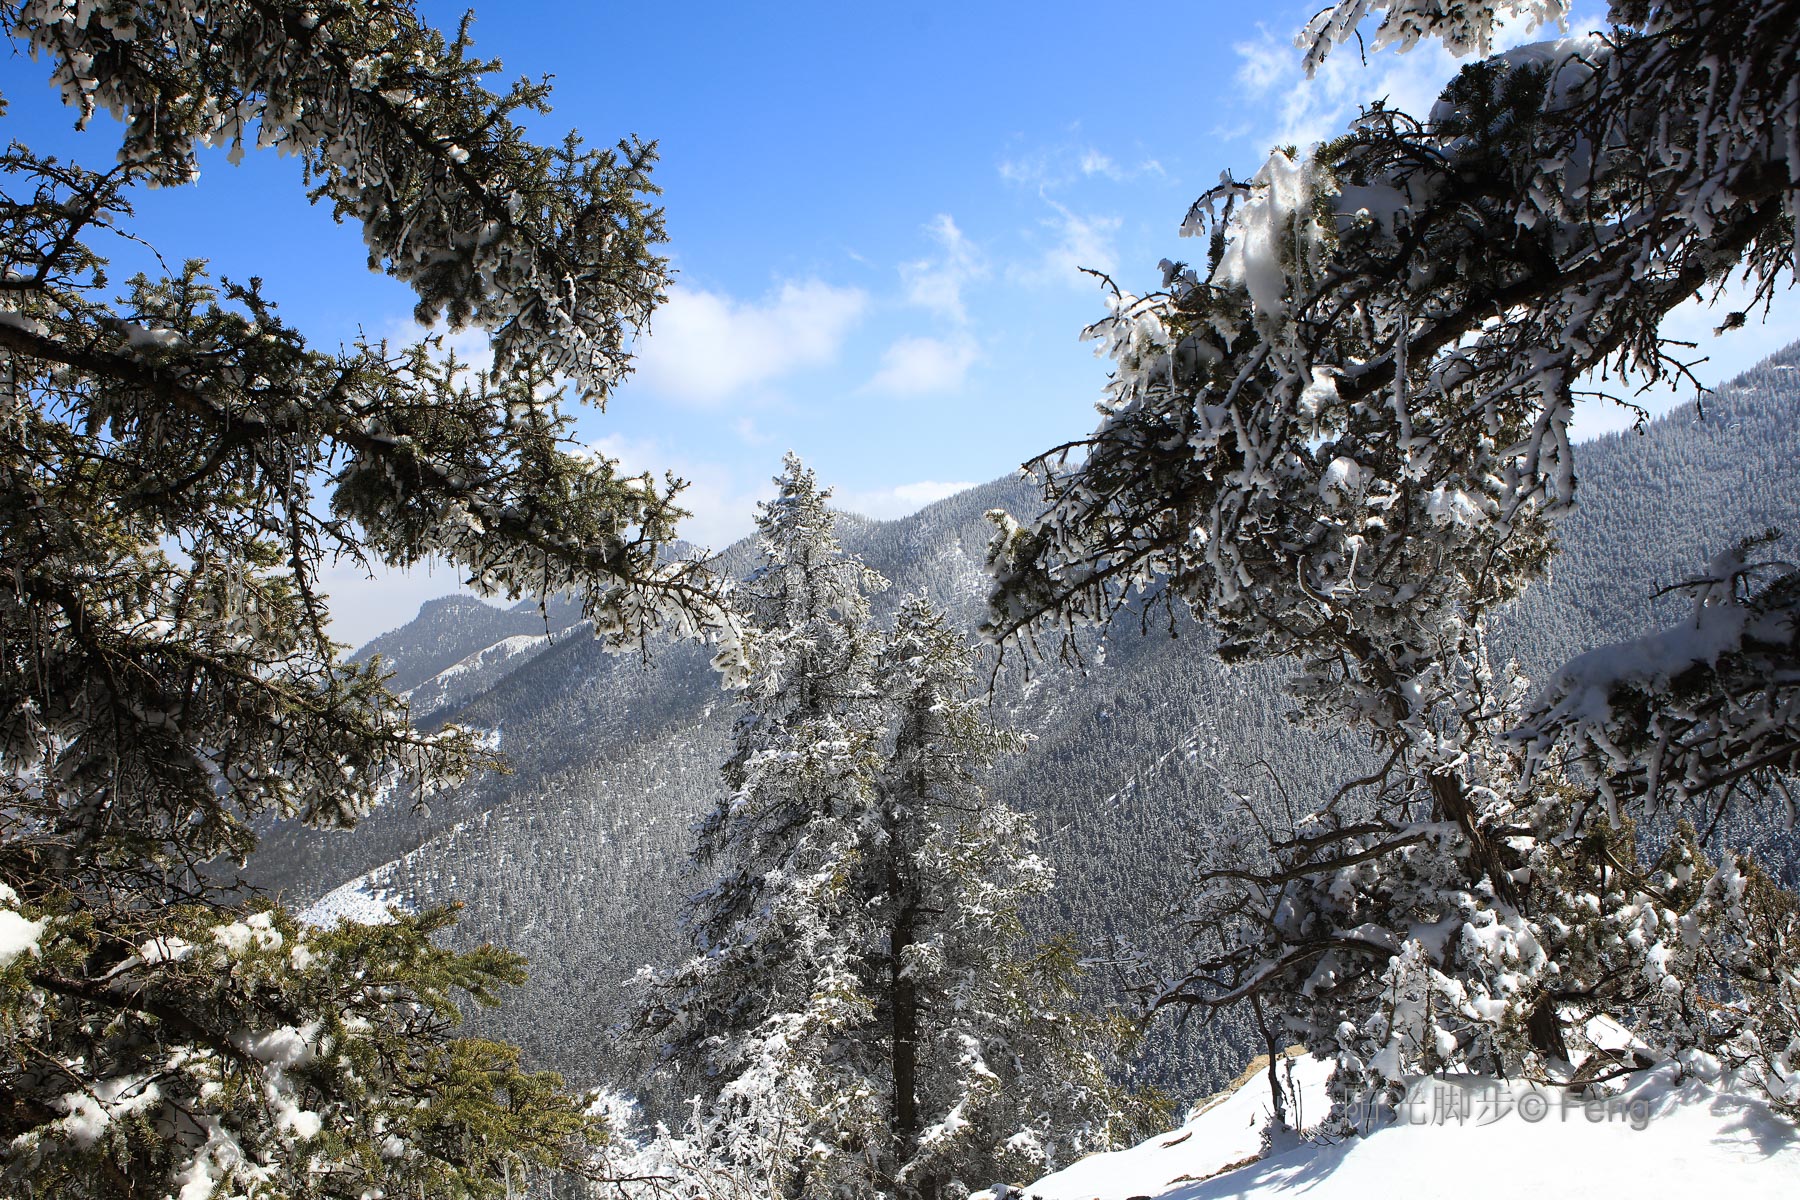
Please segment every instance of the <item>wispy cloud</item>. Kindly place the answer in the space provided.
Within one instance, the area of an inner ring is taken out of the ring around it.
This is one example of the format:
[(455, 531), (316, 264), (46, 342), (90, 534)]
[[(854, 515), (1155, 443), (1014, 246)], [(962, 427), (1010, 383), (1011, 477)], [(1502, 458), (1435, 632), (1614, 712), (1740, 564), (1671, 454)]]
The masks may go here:
[(1296, 60), (1297, 52), (1291, 38), (1284, 39), (1276, 36), (1265, 26), (1259, 25), (1257, 38), (1237, 43), (1232, 47), (1240, 61), (1235, 77), (1247, 99), (1262, 99), (1275, 89), (1277, 84), (1299, 77), (1300, 72)]
[(903, 337), (892, 343), (884, 353), (878, 371), (865, 386), (867, 390), (897, 395), (915, 395), (950, 392), (960, 388), (968, 371), (980, 357), (979, 346), (965, 333), (946, 338), (927, 336)]
[(997, 168), (1003, 180), (1013, 184), (1046, 193), (1060, 190), (1076, 183), (1098, 179), (1122, 184), (1146, 175), (1163, 175), (1162, 165), (1154, 159), (1146, 159), (1133, 166), (1121, 165), (1116, 157), (1089, 143), (1073, 141), (1023, 152), (1002, 160)]
[(938, 255), (902, 264), (900, 274), (908, 302), (931, 311), (959, 325), (966, 325), (968, 320), (964, 299), (964, 289), (987, 276), (990, 270), (980, 249), (966, 237), (949, 214), (939, 214), (924, 228), (941, 249)]
[(1111, 179), (1122, 179), (1124, 174), (1109, 156), (1091, 148), (1083, 152), (1079, 165), (1081, 173), (1085, 176), (1099, 175)]
[(899, 336), (889, 344), (874, 375), (864, 385), (862, 390), (896, 395), (920, 395), (954, 391), (961, 387), (968, 371), (981, 357), (980, 345), (972, 329), (965, 297), (966, 288), (991, 274), (986, 257), (947, 214), (938, 214), (924, 229), (938, 247), (937, 254), (901, 265), (900, 272), (906, 304), (931, 312), (941, 326), (953, 330), (947, 334)]
[(786, 283), (758, 301), (748, 302), (717, 292), (676, 286), (654, 320), (652, 334), (639, 344), (638, 375), (641, 384), (670, 399), (710, 407), (743, 392), (802, 369), (824, 365), (835, 359), (848, 333), (859, 323), (867, 307), (867, 295), (859, 288), (834, 286), (817, 279)]
[(1040, 233), (1047, 233), (1042, 250), (1035, 259), (1014, 266), (1010, 273), (1016, 281), (1034, 285), (1089, 286), (1089, 281), (1080, 273), (1085, 269), (1111, 273), (1116, 270), (1118, 258), (1114, 238), (1121, 224), (1117, 217), (1079, 213), (1054, 201), (1047, 201), (1055, 214), (1041, 221)]
[(834, 497), (834, 506), (850, 512), (880, 520), (891, 520), (911, 514), (931, 503), (966, 490), (975, 484), (967, 482), (943, 482), (927, 480), (883, 489), (845, 493)]

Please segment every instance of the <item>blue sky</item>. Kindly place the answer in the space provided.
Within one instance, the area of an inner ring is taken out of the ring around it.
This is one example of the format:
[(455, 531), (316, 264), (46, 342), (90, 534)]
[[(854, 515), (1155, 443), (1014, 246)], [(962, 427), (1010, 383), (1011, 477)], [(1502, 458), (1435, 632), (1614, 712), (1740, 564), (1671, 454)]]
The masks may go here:
[[(533, 125), (548, 140), (573, 126), (598, 143), (631, 131), (657, 140), (676, 284), (640, 353), (640, 369), (602, 413), (583, 412), (578, 435), (638, 469), (672, 469), (692, 481), (690, 537), (718, 547), (745, 533), (785, 449), (797, 450), (852, 510), (895, 517), (970, 483), (988, 480), (1090, 427), (1105, 369), (1078, 335), (1103, 310), (1097, 285), (1078, 268), (1109, 270), (1130, 291), (1154, 285), (1158, 260), (1201, 251), (1175, 234), (1188, 203), (1227, 170), (1249, 174), (1274, 143), (1317, 141), (1377, 95), (1406, 107), (1426, 104), (1455, 64), (1436, 48), (1360, 63), (1353, 52), (1336, 55), (1318, 80), (1302, 81), (1291, 36), (1317, 5), (1151, 2), (1117, 13), (1066, 3), (881, 6), (800, 3), (651, 5), (491, 3), (476, 7), (476, 53), (503, 59), (506, 76), (554, 74), (554, 112)], [(367, 333), (407, 335), (411, 298), (397, 283), (366, 271), (360, 235), (305, 204), (295, 162), (253, 152), (236, 168), (212, 154), (195, 186), (142, 196), (139, 229), (167, 258), (209, 257), (216, 274), (263, 277), (287, 318), (321, 346)], [(14, 56), (0, 78), (10, 135), (89, 159), (111, 157), (102, 117), (94, 134), (74, 136), (38, 65)], [(366, 582), (343, 570), (330, 579), (339, 637), (358, 644), (456, 584), (448, 572)], [(1713, 340), (1714, 315), (1677, 316), (1715, 358), (1702, 377), (1722, 379), (1800, 333), (1791, 301), (1772, 325)], [(425, 3), (428, 19), (452, 25), (463, 6)], [(1601, 410), (1582, 419), (1589, 434), (1621, 423)]]

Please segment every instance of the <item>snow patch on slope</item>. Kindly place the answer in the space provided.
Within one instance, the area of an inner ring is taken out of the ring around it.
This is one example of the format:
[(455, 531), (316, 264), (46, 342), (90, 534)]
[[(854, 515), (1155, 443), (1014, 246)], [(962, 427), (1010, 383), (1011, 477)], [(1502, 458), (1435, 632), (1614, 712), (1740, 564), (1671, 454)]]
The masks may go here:
[[(1129, 1197), (1185, 1197), (1202, 1194), (1189, 1190), (1199, 1182), (1255, 1159), (1261, 1152), (1261, 1137), (1273, 1109), (1268, 1069), (1250, 1074), (1235, 1087), (1197, 1106), (1179, 1128), (1122, 1151), (1092, 1155), (1026, 1188), (1023, 1194), (1043, 1200), (1124, 1200)], [(1289, 1058), (1277, 1064), (1278, 1079), (1285, 1085), (1291, 1082), (1300, 1099), (1296, 1116), (1301, 1123), (1312, 1123), (1326, 1116), (1330, 1106), (1324, 1090), (1331, 1065), (1308, 1058)]]
[[(549, 644), (549, 635), (514, 635), (493, 644), (440, 672), (432, 682), (447, 682), (473, 671), (502, 664), (524, 652)], [(415, 694), (428, 684), (412, 690), (411, 694)]]
[(352, 880), (327, 893), (296, 914), (302, 923), (319, 928), (332, 928), (343, 922), (368, 925), (393, 923), (392, 908), (409, 909), (403, 897), (391, 892), (376, 881), (374, 872)]
[(507, 637), (465, 658), (403, 693), (416, 716), (437, 712), (474, 697), (551, 645), (552, 635), (538, 634)]

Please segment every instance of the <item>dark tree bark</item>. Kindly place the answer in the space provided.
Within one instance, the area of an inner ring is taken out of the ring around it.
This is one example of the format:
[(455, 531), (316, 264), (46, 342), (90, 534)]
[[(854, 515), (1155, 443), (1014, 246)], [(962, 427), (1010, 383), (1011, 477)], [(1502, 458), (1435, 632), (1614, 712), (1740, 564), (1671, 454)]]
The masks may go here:
[(917, 1081), (918, 1001), (915, 983), (905, 974), (905, 956), (915, 937), (916, 898), (902, 865), (900, 820), (895, 807), (890, 804), (887, 813), (890, 853), (887, 869), (887, 886), (894, 905), (890, 941), (891, 1050), (893, 1058), (893, 1135), (896, 1164), (910, 1161), (916, 1151), (919, 1132)]

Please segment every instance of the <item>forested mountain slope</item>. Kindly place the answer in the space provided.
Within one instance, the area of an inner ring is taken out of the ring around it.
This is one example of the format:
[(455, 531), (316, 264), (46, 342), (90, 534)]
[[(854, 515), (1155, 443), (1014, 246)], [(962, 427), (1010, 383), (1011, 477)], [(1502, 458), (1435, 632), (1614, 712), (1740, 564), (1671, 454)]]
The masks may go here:
[[(639, 967), (674, 955), (692, 819), (713, 804), (734, 709), (696, 646), (663, 646), (648, 660), (607, 654), (561, 608), (500, 610), (447, 599), (365, 649), (392, 663), (419, 710), (496, 732), (514, 773), (477, 780), (419, 810), (393, 803), (347, 837), (276, 830), (251, 870), (260, 881), (306, 900), (364, 872), (416, 903), (462, 900), (461, 939), (501, 943), (529, 955), (534, 979), (488, 1021), (535, 1060), (585, 1082), (629, 1075), (604, 1036), (625, 1010), (626, 983)], [(996, 773), (990, 794), (1037, 815), (1043, 846), (1059, 868), (1059, 892), (1044, 924), (1072, 928), (1101, 959), (1115, 936), (1164, 955), (1180, 944), (1165, 915), (1183, 887), (1183, 846), (1256, 807), (1303, 800), (1355, 773), (1361, 747), (1290, 723), (1281, 666), (1220, 667), (1205, 630), (1155, 609), (1146, 624), (1118, 621), (1107, 639), (1079, 643), (1085, 669), (1049, 658), (1022, 672), (1012, 651), (992, 693), (1002, 720), (1036, 736), (1031, 750)], [(1653, 596), (1697, 570), (1722, 545), (1773, 526), (1800, 531), (1800, 345), (1723, 387), (1699, 413), (1691, 404), (1637, 432), (1609, 436), (1579, 448), (1580, 506), (1563, 524), (1555, 575), (1500, 620), (1495, 645), (1537, 677), (1574, 653), (1677, 617), (1681, 598)], [(983, 596), (987, 508), (1033, 511), (1033, 488), (1012, 478), (977, 487), (896, 522), (842, 519), (841, 540), (893, 583), (874, 605), (884, 620), (902, 596), (919, 590), (972, 627)], [(1191, 1096), (1234, 1076), (1252, 1049), (1243, 1028), (1177, 1032), (1163, 1024), (1150, 1039), (1151, 1074)], [(1733, 844), (1772, 837), (1769, 829), (1724, 829)], [(727, 570), (746, 561), (741, 546), (725, 557)], [(1096, 995), (1113, 986), (1102, 965)]]
[[(468, 596), (450, 595), (425, 603), (415, 618), (399, 629), (379, 636), (351, 656), (358, 661), (379, 656), (390, 673), (390, 686), (399, 691), (411, 689), (511, 636), (530, 636), (545, 633), (546, 614), (541, 614), (535, 604), (525, 602), (508, 609), (499, 609)], [(579, 617), (579, 611), (565, 612), (563, 605), (553, 610), (561, 626)]]

